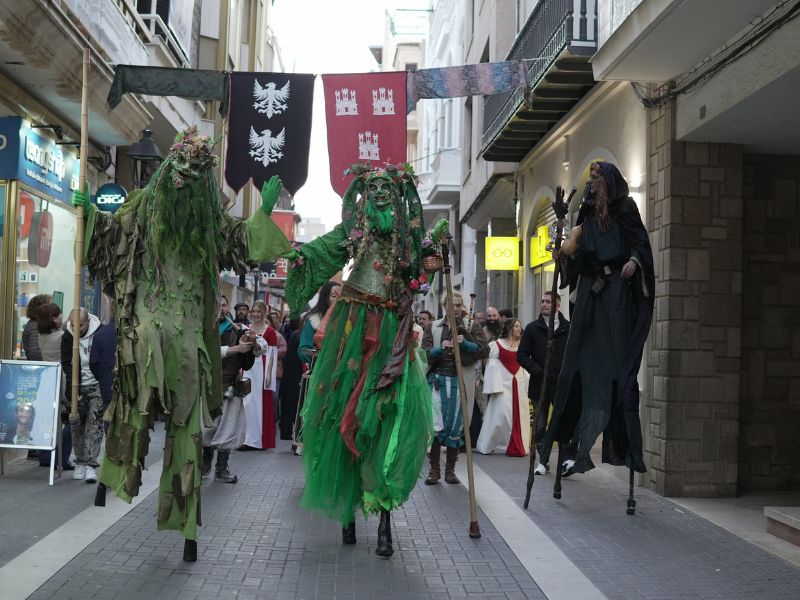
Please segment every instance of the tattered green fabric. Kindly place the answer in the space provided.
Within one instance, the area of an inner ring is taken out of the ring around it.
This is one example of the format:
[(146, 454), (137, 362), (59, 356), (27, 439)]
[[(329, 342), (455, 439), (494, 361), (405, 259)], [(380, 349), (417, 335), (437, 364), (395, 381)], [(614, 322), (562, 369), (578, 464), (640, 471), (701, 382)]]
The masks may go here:
[[(163, 247), (157, 248), (153, 226), (159, 220), (153, 215), (152, 188), (131, 193), (122, 209), (112, 216), (87, 206), (85, 262), (92, 276), (100, 279), (105, 293), (115, 300), (118, 338), (117, 371), (113, 397), (105, 416), (110, 425), (100, 479), (126, 502), (138, 494), (144, 460), (149, 448), (149, 430), (157, 414), (167, 414), (167, 440), (160, 492), (158, 528), (180, 530), (189, 540), (196, 537), (199, 495), (200, 426), (202, 417), (218, 411), (222, 401), (221, 369), (217, 323), (217, 273), (222, 269), (242, 271), (287, 252), (291, 246), (277, 225), (262, 211), (244, 223), (219, 210), (217, 227), (186, 232), (185, 245), (178, 250), (175, 236), (163, 235)], [(197, 209), (188, 202), (176, 207), (175, 223), (191, 223), (190, 215), (179, 212)], [(202, 245), (206, 260), (194, 245)]]

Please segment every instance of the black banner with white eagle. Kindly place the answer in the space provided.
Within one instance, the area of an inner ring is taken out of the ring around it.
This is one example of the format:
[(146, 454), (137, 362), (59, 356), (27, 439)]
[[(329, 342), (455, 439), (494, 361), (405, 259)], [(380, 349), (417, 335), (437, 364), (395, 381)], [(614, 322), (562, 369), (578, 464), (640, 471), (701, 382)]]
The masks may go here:
[(237, 193), (251, 178), (258, 189), (274, 175), (279, 175), (287, 192), (294, 195), (307, 179), (315, 75), (304, 74), (235, 72), (230, 74), (229, 126), (225, 167), (225, 180)]

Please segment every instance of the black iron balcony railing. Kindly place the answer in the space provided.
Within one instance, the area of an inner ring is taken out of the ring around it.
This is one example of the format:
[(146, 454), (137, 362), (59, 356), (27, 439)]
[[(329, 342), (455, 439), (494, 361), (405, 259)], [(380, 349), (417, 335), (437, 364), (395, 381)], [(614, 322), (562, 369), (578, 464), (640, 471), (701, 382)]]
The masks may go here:
[(597, 0), (541, 0), (532, 12), (505, 59), (529, 61), (529, 96), (526, 103), (526, 90), (519, 89), (486, 97), (484, 108), (484, 122), (481, 154), (488, 160), (518, 160), (528, 152), (538, 139), (589, 90), (594, 83), (588, 59), (597, 49)]

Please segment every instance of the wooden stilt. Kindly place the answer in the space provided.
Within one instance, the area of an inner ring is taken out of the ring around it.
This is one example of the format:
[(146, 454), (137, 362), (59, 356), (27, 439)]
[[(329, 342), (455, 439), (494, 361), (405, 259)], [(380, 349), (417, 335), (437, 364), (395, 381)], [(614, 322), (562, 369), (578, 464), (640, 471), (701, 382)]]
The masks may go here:
[(626, 515), (635, 515), (636, 501), (634, 498), (634, 470), (629, 468), (629, 495), (627, 503)]
[(561, 499), (562, 495), (561, 496), (562, 488), (561, 484), (562, 472), (562, 452), (563, 444), (559, 441), (558, 461), (556, 467), (556, 478), (554, 486), (553, 497), (556, 499)]

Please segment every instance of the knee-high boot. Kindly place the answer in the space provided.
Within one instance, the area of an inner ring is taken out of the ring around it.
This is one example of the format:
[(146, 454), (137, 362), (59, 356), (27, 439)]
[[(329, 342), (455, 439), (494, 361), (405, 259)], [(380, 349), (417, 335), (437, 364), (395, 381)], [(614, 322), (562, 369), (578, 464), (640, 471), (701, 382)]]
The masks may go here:
[(458, 448), (446, 447), (445, 481), (450, 484), (458, 484), (461, 482), (455, 474), (455, 466), (459, 452)]
[(376, 555), (386, 558), (392, 556), (393, 552), (390, 515), (390, 511), (381, 511), (380, 516), (380, 520), (378, 528), (378, 541), (376, 551)]
[(441, 477), (440, 464), (440, 457), (441, 443), (435, 436), (429, 455), (430, 469), (428, 476), (425, 480), (425, 485), (433, 485), (438, 483)]

